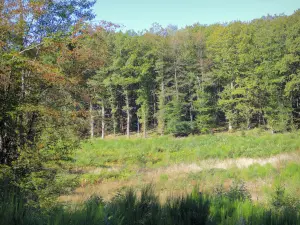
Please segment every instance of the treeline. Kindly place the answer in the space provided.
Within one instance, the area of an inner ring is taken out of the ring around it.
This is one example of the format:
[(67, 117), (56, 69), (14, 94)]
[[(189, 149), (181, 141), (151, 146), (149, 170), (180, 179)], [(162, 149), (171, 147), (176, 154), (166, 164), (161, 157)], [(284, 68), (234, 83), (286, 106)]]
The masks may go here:
[(172, 133), (176, 135), (187, 135), (191, 133), (205, 133), (215, 130), (250, 129), (256, 127), (263, 127), (275, 132), (299, 128), (299, 122), (300, 42), (300, 14), (298, 10), (292, 16), (270, 16), (248, 22), (233, 22), (229, 24), (217, 24), (208, 26), (194, 25), (178, 30), (173, 26), (164, 28), (157, 24), (141, 34), (130, 31), (125, 33), (119, 32), (105, 32), (106, 57), (103, 66), (93, 72), (87, 82), (87, 86), (90, 90), (89, 95), (90, 103), (90, 135), (104, 136), (105, 132), (112, 133), (118, 133), (130, 135), (130, 131), (141, 132), (146, 136), (147, 130), (153, 129), (160, 134)]

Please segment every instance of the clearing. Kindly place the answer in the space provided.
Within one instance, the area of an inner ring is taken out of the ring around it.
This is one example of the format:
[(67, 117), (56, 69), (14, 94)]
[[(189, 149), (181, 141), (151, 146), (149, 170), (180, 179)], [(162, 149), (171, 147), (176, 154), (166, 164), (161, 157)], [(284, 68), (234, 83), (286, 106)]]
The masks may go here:
[(160, 137), (145, 139), (135, 138), (127, 140), (123, 138), (104, 140), (96, 139), (90, 142), (83, 143), (82, 148), (78, 150), (74, 156), (75, 160), (70, 166), (70, 176), (76, 177), (79, 182), (78, 186), (71, 194), (60, 196), (60, 201), (67, 202), (83, 202), (93, 195), (103, 196), (104, 200), (109, 200), (118, 193), (132, 187), (138, 191), (148, 183), (154, 184), (155, 190), (163, 202), (169, 195), (182, 195), (191, 191), (193, 187), (198, 186), (201, 192), (211, 192), (217, 187), (221, 185), (226, 189), (235, 181), (243, 181), (251, 194), (253, 200), (265, 201), (274, 186), (283, 185), (292, 194), (300, 195), (300, 151), (300, 141), (297, 133), (276, 134), (262, 133), (249, 133), (245, 135), (241, 133), (196, 136), (178, 139), (171, 137)]

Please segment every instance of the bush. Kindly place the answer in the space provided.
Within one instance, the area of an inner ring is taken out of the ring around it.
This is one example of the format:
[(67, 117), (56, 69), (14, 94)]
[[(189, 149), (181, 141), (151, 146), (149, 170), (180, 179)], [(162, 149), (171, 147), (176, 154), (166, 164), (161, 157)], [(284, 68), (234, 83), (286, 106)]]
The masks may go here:
[(185, 137), (191, 134), (195, 134), (197, 130), (196, 131), (196, 127), (194, 123), (189, 121), (179, 121), (175, 122), (174, 120), (174, 122), (170, 124), (169, 128), (169, 132), (173, 134), (176, 137)]
[(293, 197), (289, 195), (285, 192), (285, 188), (282, 186), (276, 186), (275, 192), (274, 193), (272, 197), (272, 206), (276, 209), (274, 210), (281, 211), (287, 210), (290, 211), (298, 211), (300, 208), (300, 201), (294, 197)]
[(251, 195), (247, 189), (246, 190), (245, 183), (242, 181), (234, 181), (233, 183), (227, 191), (222, 187), (224, 186), (218, 186), (215, 188), (214, 193), (217, 198), (227, 198), (231, 201), (237, 201), (235, 200), (242, 201), (247, 201), (251, 200)]

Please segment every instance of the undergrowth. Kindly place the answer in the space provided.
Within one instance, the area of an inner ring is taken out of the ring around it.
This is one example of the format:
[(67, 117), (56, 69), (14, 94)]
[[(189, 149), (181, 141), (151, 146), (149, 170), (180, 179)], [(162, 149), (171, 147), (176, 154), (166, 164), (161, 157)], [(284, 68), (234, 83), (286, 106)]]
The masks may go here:
[(160, 203), (158, 198), (155, 194), (151, 185), (144, 188), (138, 196), (134, 190), (130, 189), (125, 193), (116, 195), (110, 202), (105, 202), (99, 197), (93, 196), (82, 205), (74, 207), (59, 206), (49, 209), (34, 208), (26, 205), (26, 198), (21, 192), (13, 191), (8, 191), (6, 195), (1, 195), (0, 210), (0, 225), (65, 225), (69, 224), (76, 225), (99, 225), (103, 224), (108, 225), (136, 225), (141, 224), (158, 225), (162, 224), (167, 225), (205, 225), (228, 224), (270, 224), (274, 225), (291, 224), (300, 224), (299, 209), (299, 205), (295, 206), (290, 203), (284, 195), (284, 189), (279, 189), (274, 191), (274, 196), (270, 206), (260, 205), (252, 202), (249, 197), (249, 194), (242, 184), (234, 184), (227, 192), (219, 188), (214, 195), (209, 196), (198, 192), (196, 187), (193, 192), (185, 196), (170, 198), (163, 204)]

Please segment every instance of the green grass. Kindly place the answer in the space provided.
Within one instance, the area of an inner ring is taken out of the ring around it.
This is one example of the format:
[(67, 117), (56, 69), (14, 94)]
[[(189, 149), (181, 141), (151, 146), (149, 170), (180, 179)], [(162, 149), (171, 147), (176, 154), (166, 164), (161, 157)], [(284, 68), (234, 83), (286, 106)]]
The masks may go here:
[[(89, 191), (85, 192), (85, 196), (92, 195), (98, 184), (104, 186), (103, 182), (118, 181), (120, 186), (125, 185), (127, 180), (132, 185), (140, 191), (142, 183), (149, 182), (153, 182), (153, 176), (146, 177), (144, 171), (149, 172), (169, 166), (184, 163), (200, 163), (201, 167), (201, 161), (208, 159), (223, 159), (245, 157), (257, 158), (260, 157), (267, 157), (281, 153), (293, 152), (300, 149), (300, 144), (299, 133), (292, 133), (272, 134), (255, 130), (244, 133), (236, 133), (232, 134), (224, 133), (213, 135), (192, 136), (185, 138), (175, 138), (170, 136), (158, 137), (153, 137), (145, 139), (141, 138), (134, 138), (128, 139), (124, 137), (118, 137), (115, 139), (97, 139), (83, 142), (80, 149), (75, 151), (73, 162), (67, 165), (72, 171), (79, 171), (77, 174), (77, 181), (83, 188), (86, 184), (94, 187)], [(167, 174), (162, 170), (155, 181), (157, 186), (156, 192), (164, 191), (163, 195), (173, 191), (179, 192), (190, 191), (192, 187), (195, 183), (201, 184), (202, 190), (211, 191), (213, 186), (223, 184), (229, 183), (234, 180), (243, 180), (249, 184), (251, 184), (259, 196), (256, 198), (265, 200), (269, 195), (270, 190), (274, 189), (277, 184), (284, 184), (288, 192), (300, 195), (297, 185), (300, 186), (299, 180), (299, 173), (296, 167), (289, 164), (279, 165), (284, 168), (275, 168), (274, 165), (268, 164), (263, 166), (255, 164), (247, 168), (240, 169), (236, 168), (220, 169), (211, 169), (196, 173), (191, 173), (177, 177), (176, 171), (172, 174)], [(112, 188), (108, 184), (108, 189)]]
[[(175, 138), (171, 136), (143, 138), (134, 138), (118, 137), (114, 139), (95, 139), (82, 142), (81, 147), (73, 153), (73, 161), (65, 166), (73, 170), (79, 171), (77, 177), (77, 181), (82, 184), (96, 184), (103, 181), (136, 179), (137, 171), (141, 173), (145, 169), (154, 169), (182, 163), (198, 163), (206, 159), (220, 159), (246, 157), (256, 158), (261, 157), (267, 157), (281, 153), (296, 151), (300, 149), (300, 142), (299, 133), (292, 133), (272, 134), (258, 130), (231, 134), (227, 133), (223, 133), (212, 135), (191, 136), (186, 138)], [(244, 180), (250, 180), (258, 177), (262, 179), (269, 176), (269, 172), (275, 169), (272, 166), (262, 167), (254, 165), (247, 170), (241, 170), (239, 176), (242, 175)], [(234, 178), (237, 170), (229, 170), (224, 172), (227, 175), (220, 179), (224, 181), (229, 178)], [(168, 177), (163, 175), (159, 178), (161, 182), (168, 181)], [(210, 176), (213, 183), (215, 181), (211, 178), (215, 176)]]
[(1, 196), (0, 207), (0, 224), (3, 225), (71, 225), (129, 225), (158, 225), (162, 224), (167, 225), (190, 225), (245, 224), (266, 224), (264, 225), (300, 224), (299, 205), (295, 207), (290, 205), (288, 202), (283, 201), (281, 190), (277, 190), (273, 200), (274, 204), (269, 207), (253, 203), (248, 197), (247, 191), (240, 184), (232, 187), (229, 191), (220, 191), (210, 196), (201, 194), (196, 189), (191, 193), (183, 197), (169, 198), (166, 203), (162, 204), (159, 202), (158, 197), (154, 194), (152, 186), (143, 188), (139, 198), (132, 189), (128, 191), (124, 194), (118, 195), (110, 202), (104, 202), (100, 197), (92, 197), (82, 205), (74, 208), (59, 206), (47, 210), (35, 208), (26, 205), (26, 199), (21, 193), (10, 191), (10, 195)]
[(194, 162), (205, 159), (212, 158), (224, 159), (227, 158), (250, 157), (254, 158), (259, 157), (266, 157), (280, 153), (294, 151), (300, 149), (300, 140), (298, 133), (286, 133), (282, 134), (256, 133), (250, 132), (245, 135), (235, 134), (220, 134), (212, 135), (192, 136), (185, 138), (176, 138), (168, 136), (164, 137), (158, 137), (145, 139), (139, 138), (130, 139), (122, 138), (104, 140), (96, 139), (82, 143), (81, 149), (77, 151), (74, 156), (76, 166), (90, 166), (101, 167), (134, 165), (138, 167), (159, 167), (177, 163), (188, 162)]
[[(246, 168), (210, 169), (201, 171), (178, 174), (163, 170), (158, 174), (155, 186), (151, 188), (143, 188), (145, 179), (152, 179), (152, 176), (147, 177), (145, 172), (150, 172), (159, 168), (182, 163), (196, 163), (206, 159), (221, 159), (245, 157), (267, 157), (281, 153), (296, 151), (300, 149), (300, 141), (298, 133), (271, 134), (252, 131), (247, 133), (223, 134), (196, 136), (177, 139), (169, 136), (144, 139), (140, 138), (127, 139), (122, 137), (104, 140), (96, 139), (89, 141), (83, 142), (81, 148), (75, 151), (73, 161), (64, 165), (70, 172), (57, 175), (56, 183), (68, 192), (77, 185), (84, 183), (91, 185), (96, 188), (100, 185), (105, 186), (105, 182), (127, 180), (136, 185), (132, 187), (136, 191), (121, 185), (116, 197), (106, 202), (100, 197), (93, 197), (83, 204), (59, 205), (55, 208), (39, 209), (30, 207), (22, 193), (0, 190), (0, 225), (11, 224), (54, 224), (121, 224), (204, 224), (208, 225), (225, 224), (300, 224), (300, 198), (300, 166), (297, 161), (281, 162), (277, 165), (268, 164), (264, 165), (254, 164)], [(165, 201), (160, 201), (158, 194), (165, 193), (179, 192)], [(250, 196), (254, 190), (261, 201), (251, 201)], [(238, 181), (243, 181), (245, 185), (235, 185)], [(198, 185), (197, 189), (191, 191), (194, 185)], [(197, 190), (201, 190), (205, 194), (199, 194)]]
[[(284, 188), (286, 195), (291, 196), (300, 197), (300, 164), (295, 162), (285, 162), (280, 165), (282, 167), (277, 168), (270, 164), (263, 165), (254, 164), (247, 168), (240, 169), (234, 168), (230, 168), (226, 170), (222, 169), (215, 169), (207, 170), (196, 173), (189, 173), (186, 179), (182, 180), (183, 181), (178, 180), (172, 181), (175, 183), (183, 182), (187, 184), (195, 181), (199, 184), (206, 193), (211, 193), (216, 185), (224, 186), (224, 184), (229, 183), (236, 181), (244, 181), (246, 185), (252, 194), (255, 193), (256, 198), (254, 199), (262, 202), (266, 202), (272, 197), (270, 193), (279, 186)], [(171, 186), (173, 184), (168, 184)]]

